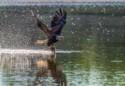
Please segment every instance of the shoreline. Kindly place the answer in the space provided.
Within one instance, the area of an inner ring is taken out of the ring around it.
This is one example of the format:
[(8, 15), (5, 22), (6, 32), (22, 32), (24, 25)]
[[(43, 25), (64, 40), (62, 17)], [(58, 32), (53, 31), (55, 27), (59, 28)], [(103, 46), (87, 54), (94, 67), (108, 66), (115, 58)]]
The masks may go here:
[(113, 5), (117, 6), (121, 6), (125, 5), (125, 2), (20, 2), (16, 3), (1, 3), (0, 6), (62, 6), (60, 5), (67, 6), (109, 6)]

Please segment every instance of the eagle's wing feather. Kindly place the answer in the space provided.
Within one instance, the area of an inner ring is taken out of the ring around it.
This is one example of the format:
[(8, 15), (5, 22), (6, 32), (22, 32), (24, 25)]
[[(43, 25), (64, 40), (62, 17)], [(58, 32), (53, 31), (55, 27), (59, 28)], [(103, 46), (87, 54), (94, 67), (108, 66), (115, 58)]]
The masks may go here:
[(51, 22), (51, 28), (54, 34), (60, 35), (63, 27), (64, 26), (66, 22), (66, 18), (67, 14), (65, 10), (62, 8), (60, 8), (58, 12), (57, 10), (54, 16), (53, 15), (53, 20)]
[(40, 29), (45, 32), (45, 33), (48, 37), (52, 37), (54, 35), (52, 31), (49, 30), (47, 26), (42, 23), (42, 21), (40, 21), (37, 17), (37, 24)]
[(40, 29), (45, 32), (45, 33), (48, 37), (52, 37), (54, 35), (53, 32), (48, 29), (46, 25), (44, 25), (40, 19), (40, 18), (37, 17), (36, 13), (34, 14), (35, 13), (31, 10), (30, 9), (32, 16), (34, 16), (37, 20), (37, 24)]

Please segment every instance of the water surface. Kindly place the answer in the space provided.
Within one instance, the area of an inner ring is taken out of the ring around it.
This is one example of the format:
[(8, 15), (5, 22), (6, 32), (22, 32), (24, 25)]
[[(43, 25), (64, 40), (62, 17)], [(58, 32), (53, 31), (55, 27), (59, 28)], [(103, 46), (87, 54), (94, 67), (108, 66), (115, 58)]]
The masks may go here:
[[(124, 12), (125, 8), (123, 5), (116, 6), (118, 5), (112, 6), (113, 5), (108, 6), (104, 5), (105, 6), (67, 6), (64, 8), (68, 11), (67, 23), (62, 32), (66, 40), (60, 42), (56, 44), (57, 49), (56, 50), (56, 56), (52, 55), (47, 46), (43, 45), (38, 45), (34, 43), (38, 39), (46, 39), (45, 34), (40, 31), (37, 27), (35, 18), (32, 17), (30, 11), (31, 10), (35, 11), (38, 10), (38, 13), (43, 17), (43, 21), (50, 27), (49, 23), (55, 10), (59, 6), (35, 6), (31, 7), (23, 6), (25, 7), (15, 6), (5, 7), (1, 7), (0, 11), (1, 13), (0, 24), (1, 22), (0, 31), (1, 40), (0, 43), (0, 85), (3, 86), (124, 86), (125, 84), (125, 66), (124, 68), (125, 62), (125, 28), (125, 19)], [(56, 60), (49, 59), (56, 57)]]

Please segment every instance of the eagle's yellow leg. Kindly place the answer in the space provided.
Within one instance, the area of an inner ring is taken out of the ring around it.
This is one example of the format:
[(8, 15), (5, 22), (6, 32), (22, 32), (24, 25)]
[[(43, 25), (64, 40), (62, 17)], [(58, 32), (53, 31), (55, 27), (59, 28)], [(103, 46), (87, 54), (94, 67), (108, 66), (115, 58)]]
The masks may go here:
[(46, 44), (47, 42), (47, 40), (37, 40), (36, 43), (39, 44)]
[(48, 47), (52, 50), (53, 50), (57, 47), (53, 46)]
[(52, 46), (48, 47), (50, 48), (52, 55), (51, 56), (55, 57), (55, 53), (56, 47)]

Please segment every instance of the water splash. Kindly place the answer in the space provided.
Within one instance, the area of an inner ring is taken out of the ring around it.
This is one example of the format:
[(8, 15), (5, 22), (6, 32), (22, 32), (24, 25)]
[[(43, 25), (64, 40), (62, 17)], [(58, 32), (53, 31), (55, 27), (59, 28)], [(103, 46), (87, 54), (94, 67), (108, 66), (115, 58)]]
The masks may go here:
[(32, 54), (30, 53), (35, 54), (51, 54), (51, 51), (47, 50), (39, 50), (31, 49), (33, 50), (27, 49), (0, 49), (0, 53), (5, 53), (12, 54), (16, 53), (14, 54)]
[(60, 51), (56, 51), (56, 53), (82, 53), (83, 51), (70, 50), (58, 50)]
[[(0, 49), (0, 55), (1, 53), (12, 54), (41, 54), (48, 55), (52, 53), (50, 50), (46, 50), (38, 49), (40, 50), (36, 49), (38, 50), (32, 49)], [(57, 50), (56, 53), (80, 53), (83, 51), (75, 50)]]

